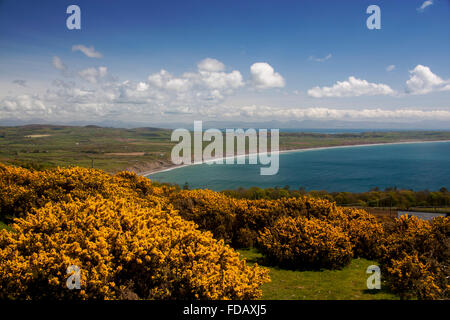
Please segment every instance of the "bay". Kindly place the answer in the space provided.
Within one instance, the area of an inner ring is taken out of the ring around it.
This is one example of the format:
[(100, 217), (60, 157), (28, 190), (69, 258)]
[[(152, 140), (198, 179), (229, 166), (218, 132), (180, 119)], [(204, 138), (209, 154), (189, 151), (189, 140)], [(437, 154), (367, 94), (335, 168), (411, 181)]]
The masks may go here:
[(248, 165), (202, 164), (180, 167), (172, 170), (155, 173), (148, 177), (153, 180), (183, 185), (187, 182), (190, 188), (206, 188), (218, 191), (226, 189), (234, 189), (240, 187), (248, 188), (254, 186), (263, 188), (288, 186), (292, 189), (302, 187), (308, 190), (317, 190), (359, 192), (364, 192), (376, 187), (383, 189), (389, 187), (417, 190), (437, 190), (443, 187), (450, 189), (450, 142), (430, 142), (420, 143), (390, 144), (314, 149), (284, 153), (280, 153), (280, 165), (278, 173), (272, 176), (260, 176), (260, 165)]

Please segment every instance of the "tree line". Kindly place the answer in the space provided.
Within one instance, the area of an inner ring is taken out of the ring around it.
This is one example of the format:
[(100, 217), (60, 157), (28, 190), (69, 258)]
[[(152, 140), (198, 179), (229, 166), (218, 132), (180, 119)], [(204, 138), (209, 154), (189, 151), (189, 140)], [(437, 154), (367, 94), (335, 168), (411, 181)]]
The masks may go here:
[(408, 209), (414, 207), (445, 207), (450, 206), (450, 193), (444, 186), (436, 191), (423, 190), (419, 191), (400, 189), (393, 187), (382, 190), (378, 188), (374, 188), (367, 192), (356, 193), (350, 192), (330, 192), (322, 190), (318, 191), (316, 190), (306, 191), (304, 188), (292, 189), (288, 186), (283, 187), (267, 188), (252, 187), (250, 188), (240, 188), (233, 190), (224, 190), (223, 193), (229, 196), (239, 199), (249, 199), (253, 200), (260, 199), (278, 199), (286, 197), (291, 197), (298, 198), (306, 195), (311, 197), (325, 199), (335, 202), (339, 205), (346, 206), (377, 207), (394, 207), (402, 209)]

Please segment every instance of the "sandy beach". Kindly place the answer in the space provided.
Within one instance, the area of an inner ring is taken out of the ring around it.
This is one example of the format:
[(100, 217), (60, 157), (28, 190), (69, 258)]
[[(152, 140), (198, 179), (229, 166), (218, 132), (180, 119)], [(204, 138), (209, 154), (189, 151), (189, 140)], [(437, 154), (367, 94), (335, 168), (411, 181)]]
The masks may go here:
[[(406, 141), (382, 143), (355, 144), (343, 145), (337, 146), (319, 147), (292, 149), (280, 150), (279, 154), (287, 153), (300, 152), (329, 149), (361, 147), (384, 145), (408, 144), (423, 143), (449, 142), (450, 140), (442, 140), (424, 141), (419, 140), (415, 141)], [(253, 156), (266, 153), (255, 153), (251, 154), (240, 155), (229, 157), (223, 157), (211, 159), (208, 159), (202, 162), (197, 162), (189, 164), (176, 165), (174, 164), (164, 165), (158, 168), (147, 171), (137, 173), (141, 176), (149, 176), (149, 175), (161, 172), (169, 171), (183, 167), (197, 165), (205, 163), (229, 159), (230, 158), (235, 158), (242, 157)]]

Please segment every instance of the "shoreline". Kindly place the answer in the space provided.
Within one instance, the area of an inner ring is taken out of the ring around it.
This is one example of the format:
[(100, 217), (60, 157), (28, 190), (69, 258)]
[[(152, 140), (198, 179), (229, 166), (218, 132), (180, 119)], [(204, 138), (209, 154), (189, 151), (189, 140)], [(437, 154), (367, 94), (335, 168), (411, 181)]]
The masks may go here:
[[(282, 154), (299, 152), (320, 150), (333, 149), (343, 148), (360, 147), (377, 146), (384, 145), (409, 144), (424, 143), (450, 142), (450, 140), (432, 140), (428, 141), (418, 140), (416, 141), (393, 142), (379, 143), (368, 143), (364, 144), (344, 145), (335, 146), (317, 147), (294, 149), (279, 150), (277, 153)], [(202, 162), (197, 162), (189, 164), (174, 165), (164, 166), (153, 170), (141, 172), (136, 173), (140, 176), (148, 177), (149, 176), (156, 173), (170, 171), (172, 170), (189, 166), (204, 164), (209, 162), (222, 161), (231, 158), (254, 156), (261, 154), (268, 154), (267, 153), (256, 153), (241, 155), (237, 155), (229, 157), (225, 157), (209, 159), (205, 160)]]

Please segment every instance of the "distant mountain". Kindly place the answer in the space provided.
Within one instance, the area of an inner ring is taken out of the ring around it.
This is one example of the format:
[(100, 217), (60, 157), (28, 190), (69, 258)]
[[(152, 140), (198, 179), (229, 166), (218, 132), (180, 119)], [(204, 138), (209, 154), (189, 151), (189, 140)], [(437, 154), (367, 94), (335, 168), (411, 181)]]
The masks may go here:
[[(380, 130), (450, 130), (450, 123), (443, 121), (421, 121), (412, 123), (410, 122), (384, 122), (362, 121), (335, 121), (313, 120), (304, 120), (300, 121), (296, 120), (285, 121), (274, 120), (258, 122), (256, 121), (251, 122), (237, 121), (203, 121), (203, 129), (214, 128), (264, 128), (271, 129), (271, 128), (304, 130), (313, 129), (346, 129), (353, 130), (362, 129), (366, 131), (373, 129)], [(0, 126), (17, 126), (35, 124), (47, 124), (69, 126), (95, 126), (119, 128), (138, 128), (147, 127), (172, 129), (181, 128), (193, 129), (193, 122), (159, 122), (145, 121), (139, 122), (114, 120), (94, 121), (75, 121), (65, 122), (51, 121), (40, 119), (34, 119), (26, 121), (14, 119), (0, 119)]]

